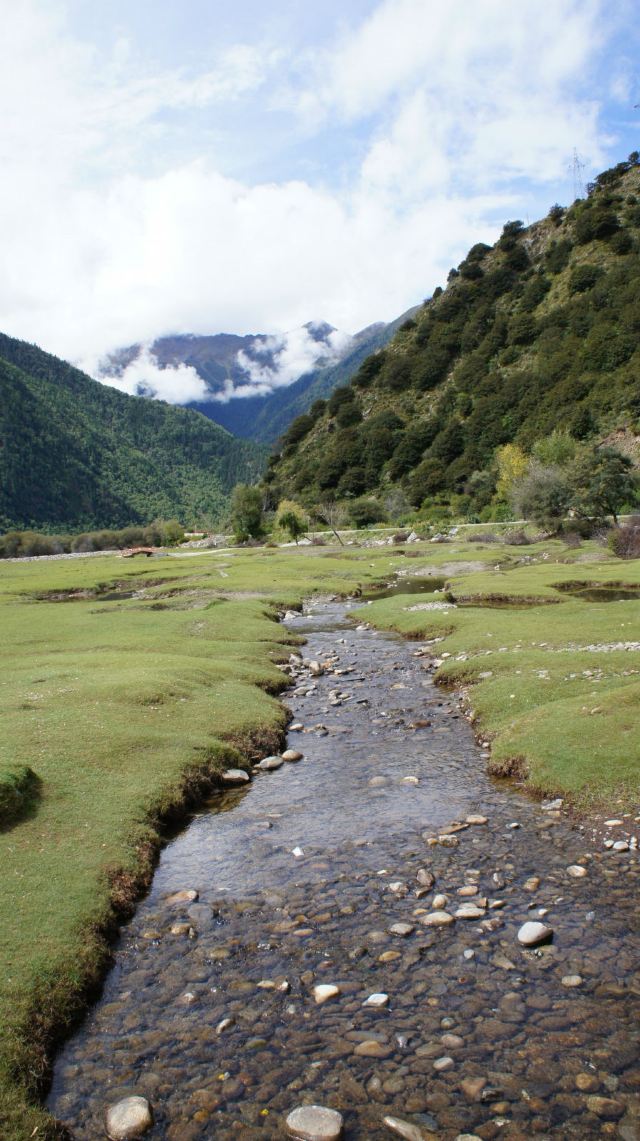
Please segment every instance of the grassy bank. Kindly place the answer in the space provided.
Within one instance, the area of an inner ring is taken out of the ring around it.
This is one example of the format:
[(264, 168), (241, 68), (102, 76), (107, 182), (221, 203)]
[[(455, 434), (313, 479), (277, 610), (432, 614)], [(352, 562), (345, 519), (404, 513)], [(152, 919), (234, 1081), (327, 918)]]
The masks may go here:
[[(525, 558), (533, 560), (523, 566), (513, 550), (488, 570), (448, 575), (447, 596), (454, 605), (441, 609), (419, 609), (432, 603), (442, 605), (443, 594), (418, 599), (398, 596), (371, 604), (366, 617), (378, 628), (396, 630), (408, 636), (435, 639), (436, 681), (465, 690), (478, 728), (492, 743), (490, 769), (498, 775), (516, 774), (526, 778), (530, 788), (542, 793), (568, 796), (580, 809), (605, 809), (624, 803), (636, 808), (640, 794), (640, 745), (637, 732), (640, 697), (640, 563), (602, 557), (602, 550), (588, 544), (574, 555), (563, 551), (559, 543), (528, 549)], [(618, 592), (630, 593), (639, 587), (637, 599), (617, 599)], [(569, 557), (569, 564), (553, 561)]]
[(276, 663), (288, 654), (289, 634), (274, 622), (278, 608), (294, 605), (310, 593), (352, 593), (389, 577), (393, 571), (442, 573), (455, 595), (473, 603), (492, 595), (528, 604), (518, 608), (409, 609), (442, 600), (443, 595), (398, 596), (368, 605), (365, 616), (377, 625), (412, 636), (445, 638), (433, 648), (444, 659), (438, 674), (446, 681), (467, 686), (484, 731), (493, 737), (492, 762), (506, 769), (524, 758), (536, 787), (571, 792), (583, 802), (639, 794), (638, 746), (631, 729), (638, 708), (640, 655), (624, 649), (596, 652), (585, 647), (639, 639), (638, 602), (590, 603), (559, 591), (553, 583), (579, 580), (640, 582), (640, 563), (621, 563), (588, 544), (573, 552), (558, 543), (524, 548), (457, 542), (407, 547), (411, 560), (393, 548), (317, 548), (208, 552), (131, 564), (115, 557), (0, 565), (0, 619), (3, 629), (1, 702), (4, 730), (0, 751), (0, 856), (4, 873), (0, 917), (0, 1135), (6, 1141), (54, 1135), (52, 1124), (37, 1104), (51, 1041), (80, 1008), (88, 985), (99, 979), (107, 952), (106, 938), (150, 874), (164, 825), (210, 785), (220, 767), (248, 756), (257, 741), (271, 748), (284, 728), (284, 713), (275, 696), (284, 678)]

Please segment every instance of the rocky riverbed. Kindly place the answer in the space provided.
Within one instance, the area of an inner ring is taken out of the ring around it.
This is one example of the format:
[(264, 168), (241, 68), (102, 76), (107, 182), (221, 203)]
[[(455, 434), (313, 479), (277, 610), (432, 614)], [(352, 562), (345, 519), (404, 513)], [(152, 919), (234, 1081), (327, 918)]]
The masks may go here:
[(151, 891), (122, 935), (102, 999), (59, 1057), (48, 1106), (81, 1140), (103, 1138), (106, 1109), (127, 1096), (146, 1098), (153, 1108), (144, 1136), (171, 1141), (285, 1136), (287, 1117), (299, 1106), (316, 1104), (341, 1112), (347, 1141), (474, 1137), (486, 1139), (640, 1138), (638, 857), (635, 849), (604, 847), (565, 815), (560, 805), (538, 805), (508, 785), (494, 783), (455, 700), (433, 687), (428, 649), (345, 621), (349, 605), (325, 604), (289, 622), (309, 639), (301, 658), (292, 654), (289, 749), (303, 755), (257, 771), (251, 785), (222, 792), (164, 852)]

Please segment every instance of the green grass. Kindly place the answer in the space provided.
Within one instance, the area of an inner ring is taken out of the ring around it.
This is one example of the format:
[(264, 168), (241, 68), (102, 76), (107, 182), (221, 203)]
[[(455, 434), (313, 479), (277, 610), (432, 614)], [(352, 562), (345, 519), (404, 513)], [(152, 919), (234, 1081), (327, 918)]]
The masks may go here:
[[(639, 582), (640, 564), (616, 561), (591, 544), (572, 552), (557, 542), (523, 549), (461, 541), (410, 547), (411, 560), (392, 548), (324, 547), (211, 552), (131, 563), (116, 557), (0, 564), (0, 620), (3, 629), (0, 698), (4, 730), (0, 747), (0, 810), (5, 822), (0, 835), (3, 887), (0, 903), (0, 1136), (6, 1141), (54, 1135), (52, 1123), (36, 1102), (52, 1041), (81, 1007), (87, 987), (99, 980), (106, 956), (106, 937), (151, 872), (163, 825), (229, 759), (238, 764), (258, 739), (271, 749), (283, 728), (284, 714), (276, 696), (284, 677), (277, 667), (294, 639), (274, 621), (277, 607), (297, 605), (305, 595), (357, 592), (399, 570), (413, 575), (428, 567), (447, 576), (453, 593), (471, 598), (491, 594), (546, 601), (516, 609), (461, 608), (447, 611), (407, 611), (430, 596), (393, 597), (366, 607), (368, 620), (411, 636), (444, 636), (435, 651), (449, 654), (438, 672), (444, 681), (467, 686), (483, 731), (493, 738), (492, 760), (499, 768), (525, 757), (535, 787), (570, 793), (580, 804), (638, 794), (637, 717), (640, 655), (622, 651), (599, 656), (579, 647), (640, 638), (636, 602), (589, 604), (554, 590), (554, 583), (574, 580)], [(99, 600), (115, 589), (139, 592), (133, 599)], [(51, 595), (82, 594), (73, 601), (50, 601)]]
[[(640, 746), (637, 729), (640, 700), (640, 652), (612, 646), (640, 641), (640, 601), (588, 602), (556, 589), (556, 583), (640, 584), (640, 561), (624, 562), (607, 558), (570, 565), (553, 562), (553, 548), (533, 554), (545, 561), (520, 567), (496, 558), (500, 568), (451, 577), (447, 584), (453, 598), (468, 604), (440, 612), (407, 609), (429, 599), (392, 598), (373, 603), (366, 616), (377, 627), (397, 630), (411, 637), (443, 638), (433, 649), (442, 662), (435, 676), (440, 683), (466, 688), (477, 728), (492, 741), (492, 771), (526, 775), (531, 789), (568, 796), (580, 808), (604, 808), (613, 801), (636, 802), (640, 794)], [(494, 607), (481, 604), (489, 599), (513, 600), (513, 605)], [(576, 553), (582, 559), (589, 549)]]

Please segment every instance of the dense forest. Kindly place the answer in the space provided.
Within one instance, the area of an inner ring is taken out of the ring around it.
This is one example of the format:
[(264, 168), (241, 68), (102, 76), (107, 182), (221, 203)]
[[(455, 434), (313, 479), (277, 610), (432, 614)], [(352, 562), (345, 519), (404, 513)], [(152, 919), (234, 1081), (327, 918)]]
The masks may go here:
[(448, 283), (407, 320), (387, 347), (367, 357), (352, 380), (290, 424), (270, 462), (265, 482), (272, 503), (289, 496), (308, 506), (322, 501), (393, 495), (413, 507), (455, 502), (458, 513), (480, 518), (499, 517), (497, 448), (511, 443), (527, 454), (536, 442), (562, 427), (576, 442), (603, 442), (616, 433), (632, 444), (640, 419), (640, 161), (637, 154), (598, 176), (585, 197), (567, 209), (554, 205), (545, 219), (526, 228), (520, 221), (508, 221), (494, 247), (478, 243), (449, 275)]
[(187, 525), (199, 522), (214, 524), (227, 509), (230, 490), (239, 481), (253, 481), (260, 475), (265, 455), (256, 444), (238, 440), (199, 413), (153, 400), (125, 395), (93, 380), (70, 365), (32, 345), (0, 334), (0, 527), (75, 531), (148, 523), (157, 518), (177, 517)]

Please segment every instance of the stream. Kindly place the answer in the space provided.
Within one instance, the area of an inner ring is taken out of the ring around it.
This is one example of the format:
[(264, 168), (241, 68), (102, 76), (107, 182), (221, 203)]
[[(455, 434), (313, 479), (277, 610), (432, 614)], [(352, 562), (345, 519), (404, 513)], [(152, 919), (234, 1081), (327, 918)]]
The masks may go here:
[[(405, 1137), (453, 1140), (463, 1133), (486, 1139), (640, 1138), (638, 851), (607, 851), (557, 807), (539, 805), (508, 783), (492, 781), (456, 698), (433, 685), (430, 648), (367, 628), (365, 606), (349, 619), (354, 603), (316, 603), (286, 625), (306, 637), (303, 666), (293, 657), (294, 688), (284, 697), (294, 718), (287, 745), (304, 753), (303, 759), (257, 775), (250, 786), (222, 791), (164, 850), (149, 893), (121, 934), (101, 998), (58, 1057), (47, 1107), (82, 1141), (104, 1138), (104, 1108), (133, 1093), (150, 1099), (155, 1117), (149, 1140), (282, 1138), (287, 1113), (303, 1104), (327, 1105), (343, 1113), (346, 1141), (379, 1141), (392, 1135), (382, 1119), (391, 1114), (416, 1129)], [(529, 920), (543, 921), (553, 930), (552, 942), (529, 950), (518, 943), (518, 930)], [(197, 899), (171, 901), (174, 892), (197, 891)], [(325, 666), (321, 676), (311, 676), (310, 660)], [(433, 912), (454, 917), (433, 926)]]

